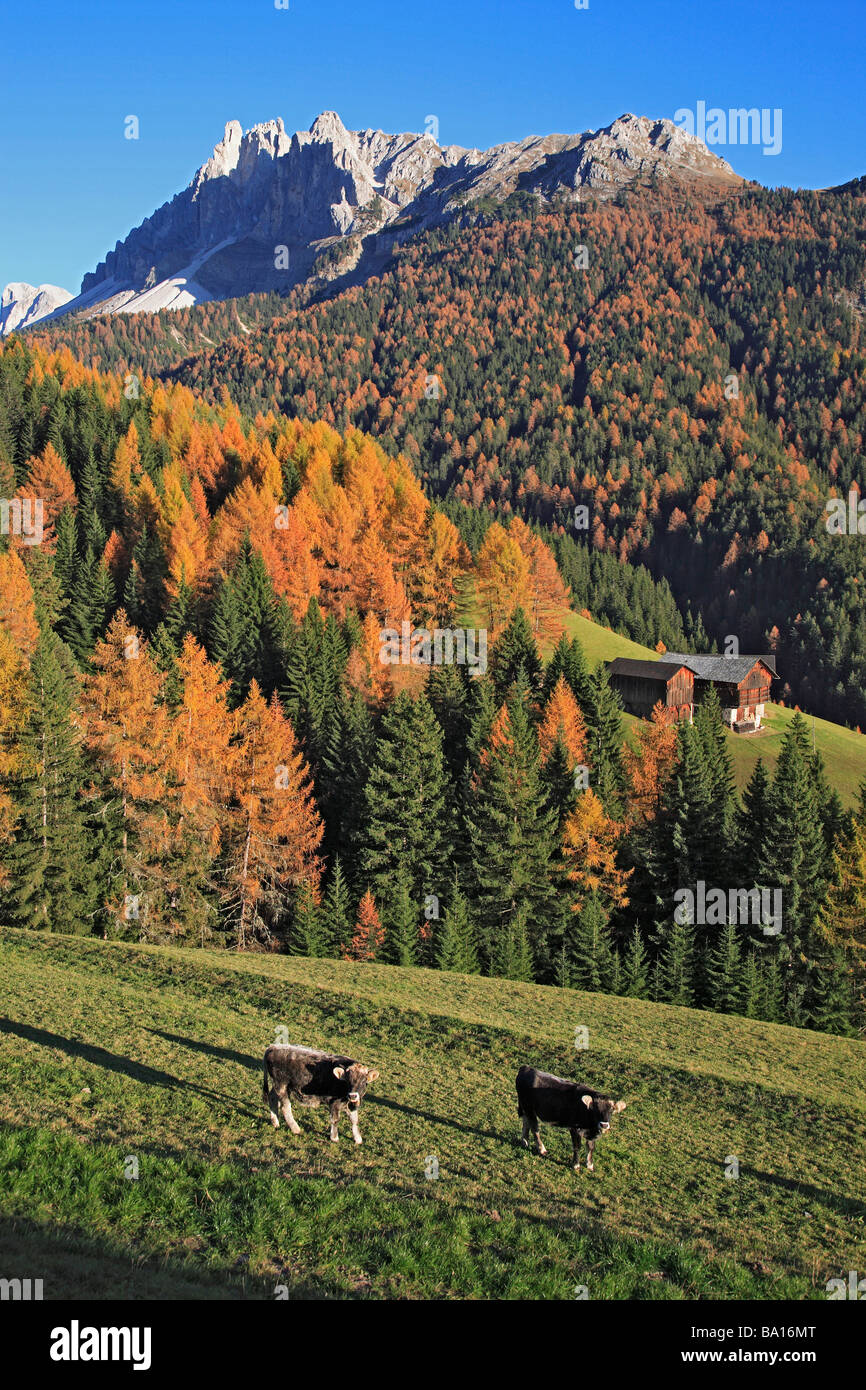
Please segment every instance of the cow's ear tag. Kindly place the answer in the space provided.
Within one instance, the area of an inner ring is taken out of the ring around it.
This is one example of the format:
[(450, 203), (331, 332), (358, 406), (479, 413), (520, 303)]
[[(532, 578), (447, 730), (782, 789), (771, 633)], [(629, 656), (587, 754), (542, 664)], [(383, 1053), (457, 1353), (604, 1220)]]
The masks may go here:
[(615, 1111), (620, 1112), (625, 1110), (627, 1103), (623, 1101), (617, 1101), (614, 1107)]
[(584, 1094), (581, 1098), (582, 1101), (587, 1108), (591, 1108), (593, 1103), (592, 1097), (590, 1095)]
[(337, 1079), (342, 1079), (345, 1074), (345, 1069), (340, 1066), (335, 1066), (333, 1069), (333, 1073)]

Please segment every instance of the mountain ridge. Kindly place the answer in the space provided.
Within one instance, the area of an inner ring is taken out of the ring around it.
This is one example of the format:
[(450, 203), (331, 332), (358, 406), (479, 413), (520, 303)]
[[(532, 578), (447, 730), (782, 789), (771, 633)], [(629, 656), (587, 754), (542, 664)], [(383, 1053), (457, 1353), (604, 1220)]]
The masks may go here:
[(306, 130), (289, 135), (280, 117), (244, 130), (234, 119), (188, 185), (130, 232), (82, 281), (81, 292), (62, 306), (62, 313), (129, 313), (151, 311), (260, 292), (284, 291), (311, 280), (324, 282), (348, 271), (371, 275), (389, 259), (395, 247), (415, 233), (463, 217), (466, 204), (486, 198), (502, 200), (514, 192), (579, 203), (584, 191), (602, 199), (614, 195), (635, 179), (649, 177), (674, 183), (732, 189), (745, 183), (728, 164), (671, 121), (625, 114), (603, 129), (574, 134), (533, 135), (482, 151), (457, 145), (440, 145), (431, 133), (390, 134), (373, 128), (349, 132), (336, 112), (325, 111)]

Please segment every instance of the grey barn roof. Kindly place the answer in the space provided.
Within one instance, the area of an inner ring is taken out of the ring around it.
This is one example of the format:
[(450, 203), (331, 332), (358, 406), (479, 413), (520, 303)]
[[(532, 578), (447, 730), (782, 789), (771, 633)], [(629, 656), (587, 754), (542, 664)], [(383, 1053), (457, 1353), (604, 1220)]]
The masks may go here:
[(757, 662), (762, 662), (776, 676), (775, 657), (766, 655), (700, 655), (682, 654), (667, 652), (665, 656), (667, 662), (674, 662), (687, 665), (699, 679), (717, 681), (723, 683), (738, 683), (746, 677)]
[(687, 663), (681, 660), (671, 661), (657, 661), (645, 659), (617, 658), (607, 663), (607, 669), (611, 675), (620, 675), (629, 677), (649, 679), (668, 682)]

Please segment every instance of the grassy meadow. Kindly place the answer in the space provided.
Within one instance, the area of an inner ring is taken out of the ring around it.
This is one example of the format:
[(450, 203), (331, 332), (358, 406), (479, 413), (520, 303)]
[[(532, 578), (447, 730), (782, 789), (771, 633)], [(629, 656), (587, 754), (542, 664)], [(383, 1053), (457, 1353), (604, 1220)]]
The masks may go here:
[[(3, 1000), (0, 1023), (0, 1262), (7, 1276), (44, 1278), (46, 1298), (274, 1298), (279, 1285), (290, 1298), (573, 1299), (582, 1287), (591, 1299), (823, 1299), (827, 1279), (866, 1266), (866, 1208), (861, 1177), (866, 1137), (866, 1045), (837, 1037), (641, 1001), (421, 970), (290, 957), (140, 946), (5, 929), (0, 935)], [(261, 1097), (261, 1056), (282, 1025), (291, 1040), (352, 1054), (382, 1071), (361, 1107), (362, 1148), (355, 1148), (344, 1120), (338, 1145), (328, 1140), (327, 1111), (296, 1109), (303, 1135), (273, 1130)], [(625, 1100), (628, 1108), (596, 1146), (595, 1173), (572, 1171), (568, 1133), (546, 1128), (547, 1159), (520, 1147), (513, 1076), (523, 1060), (583, 1081)], [(576, 1027), (589, 1028), (589, 1049), (575, 1053)], [(725, 1177), (735, 1156), (740, 1177)]]

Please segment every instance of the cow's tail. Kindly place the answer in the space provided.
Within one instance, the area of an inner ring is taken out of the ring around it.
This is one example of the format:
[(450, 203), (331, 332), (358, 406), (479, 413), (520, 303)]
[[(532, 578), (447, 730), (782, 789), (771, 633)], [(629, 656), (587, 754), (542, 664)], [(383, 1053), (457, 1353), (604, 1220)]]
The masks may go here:
[(263, 1097), (265, 1104), (269, 1103), (269, 1093), (270, 1089), (269, 1084), (270, 1079), (269, 1060), (267, 1051), (264, 1056), (263, 1087)]

